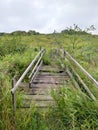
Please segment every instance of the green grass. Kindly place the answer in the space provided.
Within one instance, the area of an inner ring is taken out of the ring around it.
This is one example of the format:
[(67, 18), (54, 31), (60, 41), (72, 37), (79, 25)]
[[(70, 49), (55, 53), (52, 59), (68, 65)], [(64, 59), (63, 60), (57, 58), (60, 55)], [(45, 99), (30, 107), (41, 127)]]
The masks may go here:
[(55, 100), (55, 104), (53, 108), (50, 111), (47, 116), (48, 117), (47, 119), (50, 125), (49, 127), (54, 130), (87, 130), (97, 130), (98, 128), (98, 118), (97, 120), (98, 112), (98, 102), (91, 101), (90, 99), (85, 96), (80, 92), (66, 86), (65, 86), (56, 91), (57, 92), (52, 92), (52, 94)]
[[(14, 75), (17, 75), (19, 79), (20, 76), (33, 59), (36, 54), (37, 54), (41, 47), (44, 47), (46, 50), (46, 54), (43, 59), (44, 63), (44, 64), (49, 65), (53, 64), (50, 59), (52, 52), (51, 54), (51, 49), (56, 48), (61, 48), (66, 50), (86, 69), (98, 82), (98, 45), (97, 40), (98, 42), (98, 36), (86, 35), (70, 35), (66, 34), (62, 33), (64, 34), (55, 34), (55, 38), (53, 34), (43, 35), (21, 36), (0, 36), (0, 130), (22, 130), (20, 129), (29, 130), (68, 130), (97, 130), (98, 128), (98, 103), (94, 101), (89, 100), (87, 97), (85, 97), (79, 92), (73, 89), (70, 89), (70, 85), (68, 86), (63, 87), (59, 90), (55, 92), (52, 92), (52, 96), (53, 96), (55, 100), (55, 104), (52, 109), (51, 107), (46, 114), (39, 111), (33, 106), (30, 109), (26, 110), (18, 109), (16, 113), (16, 117), (14, 117), (12, 111), (13, 113), (12, 105), (10, 89), (11, 91), (11, 80)], [(62, 59), (58, 59), (54, 58), (56, 55), (55, 51), (52, 56), (57, 64), (58, 65), (62, 67), (61, 62), (65, 63)], [(17, 93), (18, 98), (17, 103), (21, 105), (21, 94)], [(96, 90), (92, 91), (98, 95), (97, 91)], [(87, 82), (87, 80), (83, 75), (84, 80), (86, 80)], [(89, 83), (91, 87), (93, 86)], [(80, 74), (79, 70), (78, 71)]]

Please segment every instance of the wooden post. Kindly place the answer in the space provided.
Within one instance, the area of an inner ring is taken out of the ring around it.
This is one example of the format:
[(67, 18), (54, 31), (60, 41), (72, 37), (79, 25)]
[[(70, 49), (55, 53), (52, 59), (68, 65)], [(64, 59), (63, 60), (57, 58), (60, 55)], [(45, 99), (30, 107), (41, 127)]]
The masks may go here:
[[(14, 116), (15, 116), (16, 110), (16, 92), (10, 94), (12, 94), (12, 99), (13, 111)], [(16, 82), (14, 77), (12, 80), (12, 88), (14, 88)]]

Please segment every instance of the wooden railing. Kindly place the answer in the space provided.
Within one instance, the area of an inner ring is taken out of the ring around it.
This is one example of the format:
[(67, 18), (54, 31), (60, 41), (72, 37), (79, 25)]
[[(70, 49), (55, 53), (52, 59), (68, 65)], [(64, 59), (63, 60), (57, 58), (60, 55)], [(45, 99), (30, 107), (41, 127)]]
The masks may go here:
[[(74, 64), (86, 77), (93, 83), (91, 84), (94, 84), (95, 88), (96, 86), (98, 90), (98, 83), (86, 70), (73, 58), (68, 52), (64, 51), (64, 54), (70, 63)], [(69, 65), (71, 69), (79, 81), (80, 83), (81, 81), (81, 83), (88, 94), (93, 100), (96, 100), (95, 96), (93, 94), (84, 82), (80, 76), (75, 70), (73, 67), (73, 65), (69, 64), (71, 65)], [(72, 79), (72, 75), (69, 70), (68, 68), (68, 71), (67, 69), (68, 73)], [(75, 81), (76, 87), (78, 87), (77, 83)]]
[(12, 80), (12, 87), (11, 91), (12, 97), (12, 101), (14, 113), (15, 115), (16, 109), (16, 91), (21, 83), (22, 81), (25, 77), (32, 67), (33, 67), (33, 69), (29, 77), (30, 81), (30, 85), (31, 83), (34, 79), (37, 73), (40, 68), (40, 67), (42, 64), (42, 58), (45, 52), (45, 49), (41, 49), (41, 51), (37, 54), (33, 60), (29, 65), (22, 75), (21, 76), (17, 82), (16, 83), (15, 76)]
[[(77, 82), (78, 81), (75, 81), (72, 73), (71, 72), (72, 71), (79, 81), (82, 85), (86, 92), (88, 93), (89, 97), (90, 97), (94, 100), (96, 100), (96, 99), (93, 93), (91, 92), (86, 83), (85, 84), (83, 80), (80, 76), (75, 70), (73, 66), (75, 65), (77, 69), (78, 68), (92, 83), (93, 85), (94, 83), (94, 85), (98, 90), (98, 82), (83, 68), (70, 54), (62, 49), (63, 50), (59, 49), (59, 51), (57, 49), (57, 53), (59, 53), (60, 51), (60, 53), (62, 57), (67, 59), (69, 62), (67, 70), (67, 72), (72, 80), (73, 80), (76, 87), (79, 88), (80, 88), (80, 87)], [(45, 52), (45, 49), (42, 49), (35, 57), (34, 59), (27, 68), (21, 76), (17, 82), (16, 83), (15, 76), (12, 80), (12, 90), (11, 88), (12, 100), (14, 113), (15, 115), (16, 109), (16, 91), (21, 83), (22, 81), (30, 70), (32, 69), (30, 68), (33, 68), (29, 76), (29, 87), (31, 87), (32, 83), (36, 76), (42, 64), (42, 58)], [(69, 68), (71, 68), (71, 71), (70, 70)]]

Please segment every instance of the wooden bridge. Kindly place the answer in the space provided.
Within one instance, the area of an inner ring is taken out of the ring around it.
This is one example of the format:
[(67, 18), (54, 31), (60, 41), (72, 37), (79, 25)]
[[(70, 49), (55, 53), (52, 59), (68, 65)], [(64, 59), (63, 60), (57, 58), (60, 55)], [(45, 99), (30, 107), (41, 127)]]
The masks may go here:
[[(44, 65), (43, 62), (43, 57), (45, 53), (45, 49), (42, 49), (35, 57), (33, 60), (24, 72), (17, 82), (14, 77), (12, 81), (12, 87), (11, 91), (12, 97), (12, 101), (14, 113), (16, 112), (16, 108), (18, 107), (16, 103), (17, 98), (16, 97), (16, 92), (18, 89), (24, 93), (23, 100), (23, 107), (25, 108), (29, 108), (31, 104), (33, 104), (37, 107), (42, 108), (44, 108), (50, 105), (51, 106), (54, 102), (53, 103), (53, 99), (51, 96), (51, 90), (57, 90), (58, 88), (63, 86), (68, 83), (69, 80), (72, 80), (73, 84), (73, 85), (76, 89), (80, 89), (84, 93), (90, 98), (93, 100), (96, 100), (96, 98), (94, 95), (83, 80), (75, 69), (73, 69), (77, 67), (84, 75), (84, 76), (88, 78), (94, 86), (98, 88), (98, 83), (83, 67), (74, 59), (66, 51), (62, 50), (56, 50), (56, 52), (58, 56), (59, 57), (66, 61), (65, 63), (66, 65), (63, 64), (61, 69), (56, 65)], [(28, 79), (29, 80), (24, 83), (23, 84), (23, 79), (25, 78), (28, 73), (29, 73)]]

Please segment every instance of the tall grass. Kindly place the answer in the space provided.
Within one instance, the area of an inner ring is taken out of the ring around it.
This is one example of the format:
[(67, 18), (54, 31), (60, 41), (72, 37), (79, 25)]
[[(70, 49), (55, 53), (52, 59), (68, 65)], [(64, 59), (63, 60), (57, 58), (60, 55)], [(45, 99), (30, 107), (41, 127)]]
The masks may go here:
[(53, 91), (52, 94), (55, 100), (55, 104), (54, 106), (47, 115), (47, 123), (49, 123), (49, 128), (55, 130), (97, 130), (98, 128), (98, 102), (92, 101), (88, 98), (85, 96), (80, 92), (68, 87), (64, 86), (65, 87), (61, 87), (57, 92)]
[[(42, 129), (49, 130), (97, 130), (98, 128), (98, 102), (92, 101), (80, 92), (66, 86), (61, 87), (57, 91), (53, 91), (52, 89), (52, 95), (55, 101), (54, 106), (50, 107), (47, 112), (43, 113), (45, 112), (40, 111), (33, 106), (29, 109), (17, 108), (16, 115), (16, 117), (13, 116), (11, 105), (11, 98), (9, 95), (2, 100), (0, 108), (0, 119), (1, 117), (0, 124), (0, 129), (3, 130), (22, 130), (20, 129), (29, 130), (44, 130)], [(7, 88), (8, 86), (8, 82), (6, 82), (7, 84)], [(7, 94), (2, 93), (5, 95)]]
[(12, 108), (11, 99), (10, 86), (11, 86), (9, 77), (5, 75), (1, 74), (0, 77), (0, 83), (1, 95), (2, 95), (0, 99), (0, 129), (3, 130), (9, 130), (9, 128), (12, 129), (13, 125), (13, 118), (12, 114), (13, 116)]
[[(51, 48), (53, 48), (57, 46), (62, 47), (67, 50), (73, 55), (73, 51), (74, 53), (74, 57), (80, 62), (82, 61), (83, 66), (87, 68), (88, 68), (88, 64), (90, 60), (90, 67), (88, 70), (96, 77), (96, 80), (98, 78), (97, 73), (97, 50), (92, 54), (90, 58), (89, 58), (86, 50), (89, 46), (92, 47), (91, 41), (92, 42), (94, 42), (93, 47), (94, 45), (96, 49), (97, 47), (97, 37), (92, 37), (86, 38), (89, 36), (82, 36), (78, 37), (80, 38), (82, 39), (81, 43), (75, 43), (74, 46), (69, 42), (70, 36), (70, 35), (61, 34), (57, 34), (56, 39), (61, 44), (57, 45), (57, 43), (56, 43), (53, 35), (46, 35), (30, 36), (26, 36), (20, 37), (12, 36), (0, 37), (0, 130), (55, 130), (98, 130), (98, 103), (94, 101), (92, 101), (82, 95), (81, 92), (76, 91), (73, 89), (66, 86), (63, 87), (57, 91), (52, 91), (52, 95), (55, 101), (55, 105), (51, 108), (45, 113), (38, 110), (33, 106), (32, 105), (30, 109), (25, 110), (21, 108), (17, 109), (16, 113), (16, 117), (13, 116), (13, 113), (10, 89), (11, 89), (11, 80), (13, 76), (17, 74), (19, 76), (20, 76), (34, 57), (41, 47), (45, 47), (48, 51), (45, 56), (44, 59), (44, 63), (49, 65), (51, 64), (51, 60), (49, 55), (50, 53)], [(20, 104), (22, 99), (18, 92), (17, 94), (18, 98), (16, 103)], [(92, 71), (93, 67), (95, 73), (93, 74)], [(80, 41), (77, 37), (76, 41)], [(74, 48), (74, 51), (71, 50)], [(57, 59), (57, 63), (59, 64)], [(89, 52), (90, 54), (90, 49)]]

